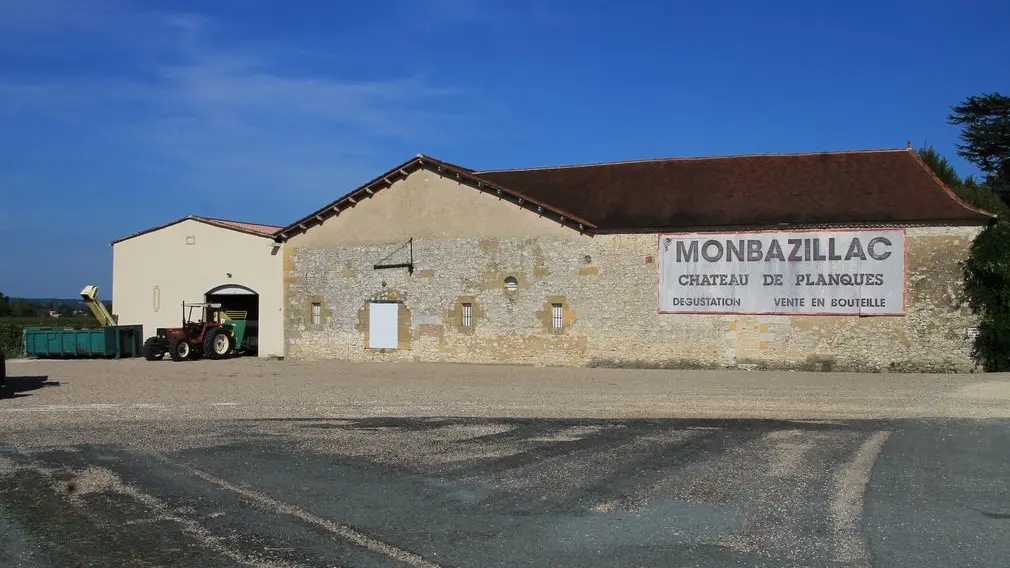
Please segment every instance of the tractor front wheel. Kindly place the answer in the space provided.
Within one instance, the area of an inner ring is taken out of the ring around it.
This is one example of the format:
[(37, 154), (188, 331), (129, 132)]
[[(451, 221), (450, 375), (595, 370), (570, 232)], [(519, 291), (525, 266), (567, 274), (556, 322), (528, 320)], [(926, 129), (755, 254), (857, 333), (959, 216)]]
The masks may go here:
[(192, 355), (192, 350), (190, 345), (185, 338), (177, 338), (172, 341), (169, 350), (170, 357), (174, 361), (183, 361), (189, 359)]
[(151, 361), (162, 360), (165, 354), (165, 348), (162, 340), (158, 337), (149, 337), (144, 343), (142, 347), (142, 354), (146, 360)]
[(211, 359), (220, 359), (225, 357), (232, 352), (235, 346), (234, 339), (228, 331), (224, 329), (219, 328), (212, 331), (208, 332), (203, 344), (203, 352), (205, 356)]

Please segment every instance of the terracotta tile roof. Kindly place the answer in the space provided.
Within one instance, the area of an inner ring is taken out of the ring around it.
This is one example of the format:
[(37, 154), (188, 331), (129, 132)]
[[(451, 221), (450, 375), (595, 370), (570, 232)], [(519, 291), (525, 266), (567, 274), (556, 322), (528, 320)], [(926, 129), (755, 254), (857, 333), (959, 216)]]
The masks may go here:
[(994, 217), (959, 200), (929, 169), (913, 150), (889, 150), (648, 160), (532, 169), (471, 171), (470, 175), (509, 189), (591, 223), (599, 231), (622, 231), (637, 232), (673, 229), (837, 224), (848, 223), (945, 222), (982, 223)]
[(190, 218), (211, 224), (233, 229), (244, 232), (259, 234), (265, 236), (273, 236), (283, 227), (279, 226), (253, 223), (230, 220), (218, 219), (199, 216), (191, 216)]
[(117, 239), (111, 243), (114, 244), (149, 233), (166, 228), (187, 220), (192, 220), (227, 229), (263, 237), (272, 237), (283, 228), (279, 226), (252, 223), (190, 215), (158, 226), (149, 228)]

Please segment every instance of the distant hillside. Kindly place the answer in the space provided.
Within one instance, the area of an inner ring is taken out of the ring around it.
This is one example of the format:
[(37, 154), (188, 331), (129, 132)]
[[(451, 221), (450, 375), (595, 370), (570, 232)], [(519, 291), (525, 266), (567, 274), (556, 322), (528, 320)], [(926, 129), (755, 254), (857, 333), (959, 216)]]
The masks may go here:
[[(25, 300), (34, 305), (38, 305), (45, 306), (51, 303), (56, 308), (64, 305), (74, 309), (85, 310), (89, 309), (86, 303), (79, 298), (11, 298), (10, 302), (12, 303), (20, 299)], [(103, 303), (108, 303), (108, 301), (103, 299)]]

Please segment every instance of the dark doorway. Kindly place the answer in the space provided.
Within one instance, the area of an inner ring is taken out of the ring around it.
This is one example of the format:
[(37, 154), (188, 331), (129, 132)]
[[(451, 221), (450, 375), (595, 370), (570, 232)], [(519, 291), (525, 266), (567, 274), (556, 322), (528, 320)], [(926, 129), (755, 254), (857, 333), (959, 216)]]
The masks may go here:
[(206, 302), (220, 304), (220, 311), (228, 312), (229, 317), (236, 319), (245, 319), (247, 323), (247, 332), (253, 340), (249, 344), (249, 352), (256, 352), (258, 333), (259, 309), (259, 295), (252, 289), (239, 285), (222, 285), (212, 289), (205, 294)]

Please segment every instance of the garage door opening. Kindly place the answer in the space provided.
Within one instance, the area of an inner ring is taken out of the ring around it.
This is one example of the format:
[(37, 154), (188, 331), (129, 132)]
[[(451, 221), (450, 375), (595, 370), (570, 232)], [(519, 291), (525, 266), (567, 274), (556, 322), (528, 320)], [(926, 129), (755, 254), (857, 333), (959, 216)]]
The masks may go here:
[(220, 317), (238, 321), (244, 321), (245, 328), (244, 333), (245, 337), (243, 353), (255, 354), (258, 348), (259, 296), (254, 290), (240, 285), (230, 284), (216, 287), (205, 293), (205, 301), (209, 303), (220, 304), (220, 308), (217, 308)]

